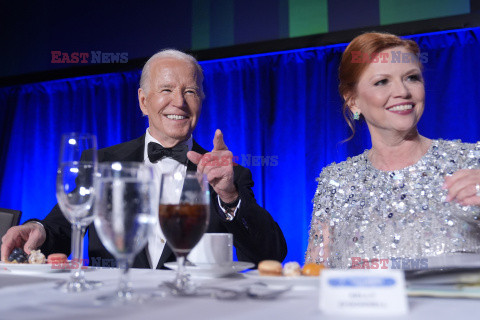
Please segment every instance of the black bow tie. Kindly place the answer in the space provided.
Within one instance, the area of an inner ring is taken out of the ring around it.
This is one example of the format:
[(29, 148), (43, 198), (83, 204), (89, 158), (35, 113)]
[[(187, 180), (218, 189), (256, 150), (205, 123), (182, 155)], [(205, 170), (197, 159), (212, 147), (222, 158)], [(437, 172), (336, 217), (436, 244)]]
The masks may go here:
[(185, 165), (187, 161), (186, 153), (188, 152), (188, 147), (186, 144), (182, 144), (175, 146), (172, 148), (165, 148), (159, 144), (154, 142), (148, 142), (148, 157), (151, 163), (155, 163), (165, 157), (171, 158)]

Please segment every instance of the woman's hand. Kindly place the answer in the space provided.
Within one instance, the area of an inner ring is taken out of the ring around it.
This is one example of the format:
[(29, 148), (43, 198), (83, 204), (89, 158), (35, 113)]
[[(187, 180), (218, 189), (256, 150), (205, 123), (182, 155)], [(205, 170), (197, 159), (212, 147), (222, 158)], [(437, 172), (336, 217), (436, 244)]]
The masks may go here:
[(456, 172), (452, 175), (445, 178), (445, 182), (443, 188), (448, 190), (446, 201), (455, 201), (462, 205), (475, 205), (480, 206), (480, 169), (463, 169)]

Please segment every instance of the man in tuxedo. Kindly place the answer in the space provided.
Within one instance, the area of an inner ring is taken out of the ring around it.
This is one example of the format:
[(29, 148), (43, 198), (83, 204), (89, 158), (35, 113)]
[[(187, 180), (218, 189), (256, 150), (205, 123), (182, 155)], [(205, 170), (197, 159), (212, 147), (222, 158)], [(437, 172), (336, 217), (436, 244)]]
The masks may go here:
[[(177, 170), (186, 171), (196, 171), (206, 174), (210, 185), (211, 203), (210, 221), (207, 232), (232, 232), (238, 260), (256, 263), (265, 259), (283, 260), (288, 252), (282, 231), (268, 212), (257, 204), (252, 191), (253, 182), (250, 170), (232, 163), (232, 154), (227, 148), (221, 130), (216, 130), (213, 140), (213, 150), (209, 153), (193, 140), (192, 133), (198, 122), (204, 97), (203, 86), (203, 73), (199, 64), (192, 56), (176, 50), (163, 50), (151, 57), (144, 66), (138, 91), (139, 106), (143, 114), (148, 116), (149, 126), (144, 136), (121, 144), (98, 150), (98, 162), (125, 161), (135, 161), (153, 164), (157, 180), (161, 172)], [(2, 261), (6, 260), (14, 247), (23, 247), (27, 254), (38, 246), (46, 255), (56, 252), (70, 253), (71, 228), (57, 204), (44, 220), (29, 221), (21, 226), (12, 227), (2, 239)], [(136, 256), (133, 267), (144, 268), (162, 268), (165, 262), (173, 261), (175, 258), (158, 225), (149, 237), (147, 247)], [(112, 256), (103, 246), (93, 225), (89, 225), (89, 259), (96, 264), (105, 265), (104, 261), (114, 261)]]

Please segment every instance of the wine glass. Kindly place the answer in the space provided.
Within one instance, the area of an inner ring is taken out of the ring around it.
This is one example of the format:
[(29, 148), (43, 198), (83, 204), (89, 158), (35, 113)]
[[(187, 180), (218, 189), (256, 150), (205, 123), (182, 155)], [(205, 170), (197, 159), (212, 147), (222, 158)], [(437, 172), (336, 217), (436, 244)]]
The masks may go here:
[(121, 274), (117, 291), (110, 295), (97, 297), (97, 301), (115, 304), (123, 304), (135, 301), (140, 301), (138, 295), (133, 294), (129, 281), (128, 272), (136, 254), (145, 247), (151, 226), (156, 223), (156, 208), (157, 192), (153, 182), (153, 173), (152, 168), (141, 163), (113, 162), (115, 163), (99, 163), (99, 174), (96, 180), (95, 218), (94, 222), (96, 230), (104, 246), (117, 259), (117, 264), (121, 270)]
[(100, 282), (92, 281), (86, 281), (84, 277), (83, 254), (83, 238), (86, 228), (93, 220), (94, 179), (97, 168), (97, 146), (96, 137), (90, 134), (74, 133), (67, 133), (62, 135), (58, 169), (56, 181), (56, 195), (59, 206), (65, 218), (72, 224), (72, 235), (71, 244), (72, 262), (69, 266), (71, 273), (70, 279), (58, 287), (68, 292), (81, 292), (92, 288), (100, 284)]
[(172, 172), (174, 173), (163, 173), (160, 186), (159, 219), (161, 229), (169, 244), (176, 256), (178, 265), (177, 270), (176, 277), (172, 283), (168, 283), (167, 287), (171, 288), (173, 294), (189, 295), (195, 293), (195, 287), (191, 281), (189, 276), (185, 271), (185, 266), (186, 258), (191, 250), (199, 241), (206, 230), (208, 224), (210, 209), (209, 210), (210, 198), (209, 187), (206, 175), (195, 172)]

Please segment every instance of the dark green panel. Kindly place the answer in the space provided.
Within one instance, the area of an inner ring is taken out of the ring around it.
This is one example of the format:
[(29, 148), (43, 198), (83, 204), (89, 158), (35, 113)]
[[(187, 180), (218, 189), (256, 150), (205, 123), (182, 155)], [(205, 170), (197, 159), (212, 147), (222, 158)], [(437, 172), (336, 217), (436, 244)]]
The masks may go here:
[(404, 0), (400, 1), (396, 0), (380, 0), (380, 21), (381, 25), (385, 25), (404, 22), (429, 19), (455, 15), (466, 14), (470, 12), (470, 0)]
[(210, 47), (210, 0), (192, 0), (192, 50), (206, 49)]
[(210, 0), (210, 47), (216, 47), (229, 46), (234, 45), (234, 0)]
[(290, 37), (295, 37), (328, 32), (328, 0), (289, 0), (289, 33)]

